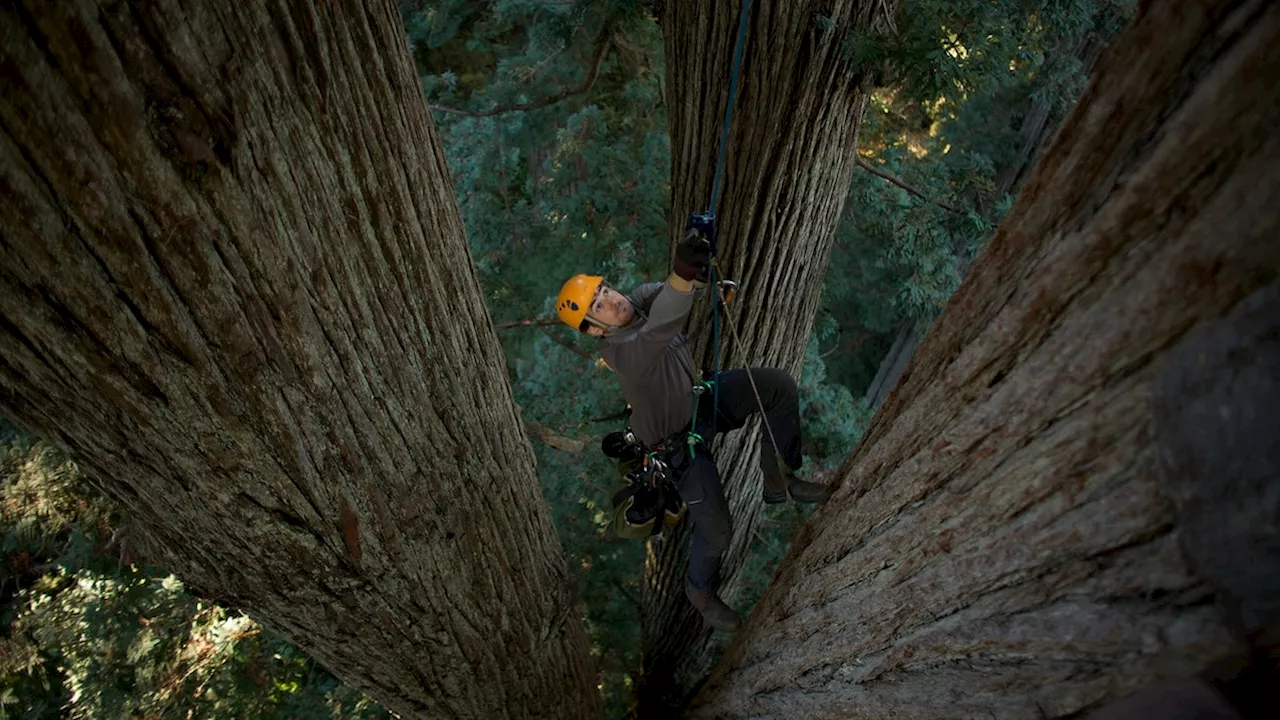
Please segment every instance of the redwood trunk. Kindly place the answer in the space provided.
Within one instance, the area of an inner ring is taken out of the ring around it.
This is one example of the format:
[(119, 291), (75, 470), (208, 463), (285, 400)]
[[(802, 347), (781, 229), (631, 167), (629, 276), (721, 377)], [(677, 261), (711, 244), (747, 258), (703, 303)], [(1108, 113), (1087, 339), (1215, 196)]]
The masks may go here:
[(1011, 212), (846, 463), (836, 496), (809, 519), (773, 584), (699, 697), (694, 717), (1058, 717), (1086, 711), (1160, 677), (1192, 673), (1237, 642), (1212, 604), (1213, 588), (1189, 570), (1177, 547), (1180, 525), (1167, 489), (1158, 481), (1149, 395), (1166, 353), (1196, 326), (1224, 315), (1280, 272), (1280, 69), (1273, 50), (1280, 41), (1280, 7), (1271, 2), (1148, 2), (1132, 27), (1105, 56), (1090, 87), (1026, 185)]
[[(857, 134), (868, 88), (867, 69), (851, 67), (845, 60), (845, 40), (853, 33), (885, 32), (896, 3), (875, 1), (805, 2), (757, 0), (752, 5), (718, 208), (718, 262), (725, 275), (738, 281), (742, 291), (732, 308), (740, 341), (727, 327), (721, 327), (722, 367), (769, 366), (798, 371), (820, 297), (821, 282), (856, 161)], [(671, 236), (681, 237), (689, 212), (708, 210), (731, 76), (731, 63), (739, 26), (741, 2), (695, 2), (667, 1), (662, 18), (666, 54), (669, 125), (673, 155)], [(686, 563), (688, 527), (665, 541), (651, 544), (646, 574), (643, 614), (643, 671), (637, 692), (642, 714), (669, 718), (711, 667), (718, 649), (710, 630), (688, 604), (682, 589)], [(721, 594), (732, 602), (737, 598), (738, 578), (760, 516), (762, 479), (756, 460), (758, 421), (716, 444), (717, 459), (734, 523), (734, 540), (722, 566)], [(695, 327), (703, 327), (697, 350), (701, 363), (711, 366), (710, 335), (703, 322), (710, 307), (695, 308)]]
[(198, 593), (244, 609), (321, 661), (341, 679), (406, 717), (595, 717), (601, 706), (564, 564), (469, 256), (437, 135), (428, 116), (395, 8), (389, 3), (28, 1), (0, 4), (4, 99), (0, 110), (0, 407), (7, 417), (68, 449), (92, 481), (127, 508), (134, 540), (149, 561), (175, 572)]

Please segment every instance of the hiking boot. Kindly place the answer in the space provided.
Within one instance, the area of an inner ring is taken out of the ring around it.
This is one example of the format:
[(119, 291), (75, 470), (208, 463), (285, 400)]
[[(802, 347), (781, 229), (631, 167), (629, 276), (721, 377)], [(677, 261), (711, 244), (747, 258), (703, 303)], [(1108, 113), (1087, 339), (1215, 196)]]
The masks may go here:
[(763, 501), (767, 504), (778, 504), (790, 499), (800, 503), (823, 503), (830, 497), (831, 490), (829, 486), (802, 480), (789, 473), (785, 476), (775, 475), (766, 475), (764, 479)]
[(686, 581), (685, 587), (686, 595), (691, 603), (699, 612), (707, 623), (717, 630), (725, 632), (736, 632), (741, 624), (741, 620), (735, 611), (724, 603), (715, 593), (696, 589)]

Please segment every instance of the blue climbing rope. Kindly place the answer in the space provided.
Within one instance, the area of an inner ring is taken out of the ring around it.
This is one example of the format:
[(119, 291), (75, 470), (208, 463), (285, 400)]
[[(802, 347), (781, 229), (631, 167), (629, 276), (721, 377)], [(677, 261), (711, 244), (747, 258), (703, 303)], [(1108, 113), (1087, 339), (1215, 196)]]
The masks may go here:
[(730, 85), (717, 162), (710, 201), (707, 212), (711, 214), (715, 212), (719, 196), (734, 106), (751, 4), (751, 0), (744, 0), (740, 16), (738, 36), (736, 42), (732, 64)]
[(714, 264), (711, 271), (711, 283), (713, 290), (713, 316), (712, 320), (713, 330), (713, 352), (712, 381), (713, 403), (710, 434), (714, 438), (715, 433), (718, 422), (718, 401), (720, 385), (718, 377), (720, 360), (719, 355), (720, 347), (718, 333), (718, 327), (720, 292), (717, 282), (717, 274)]
[[(720, 192), (734, 107), (752, 0), (744, 0), (739, 19), (739, 29), (732, 62), (730, 84), (720, 142), (710, 201), (706, 215), (710, 217), (710, 223), (714, 228), (714, 219)], [(711, 272), (711, 284), (713, 295), (713, 363), (712, 367), (713, 401), (711, 424), (711, 434), (713, 438), (718, 420), (718, 402), (720, 386), (718, 378), (720, 363), (719, 321), (720, 291), (716, 266), (713, 261)], [(715, 254), (714, 231), (712, 237), (712, 258)]]

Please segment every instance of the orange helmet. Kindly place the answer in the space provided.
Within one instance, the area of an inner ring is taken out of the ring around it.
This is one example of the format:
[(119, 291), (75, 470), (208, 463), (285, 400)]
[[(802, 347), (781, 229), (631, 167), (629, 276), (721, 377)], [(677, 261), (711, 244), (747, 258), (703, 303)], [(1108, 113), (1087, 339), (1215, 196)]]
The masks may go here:
[(578, 274), (566, 281), (560, 290), (556, 303), (556, 312), (561, 321), (577, 330), (582, 331), (589, 307), (594, 299), (596, 293), (603, 281), (603, 277)]

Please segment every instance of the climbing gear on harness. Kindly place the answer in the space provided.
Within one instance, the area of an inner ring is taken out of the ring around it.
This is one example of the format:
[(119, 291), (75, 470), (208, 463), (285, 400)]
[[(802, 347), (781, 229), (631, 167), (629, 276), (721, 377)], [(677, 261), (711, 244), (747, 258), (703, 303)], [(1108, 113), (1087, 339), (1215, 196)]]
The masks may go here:
[[(639, 467), (625, 474), (628, 485), (613, 495), (613, 528), (616, 535), (624, 538), (641, 539), (661, 534), (665, 528), (674, 526), (681, 520), (687, 508), (676, 487), (674, 475), (668, 463), (656, 452), (650, 452), (642, 456)], [(628, 463), (621, 463), (623, 468), (628, 467)]]
[(559, 293), (556, 303), (556, 311), (560, 320), (571, 327), (581, 332), (586, 332), (587, 326), (586, 320), (588, 311), (597, 291), (603, 282), (603, 277), (580, 274), (574, 276), (564, 283)]
[(675, 479), (665, 447), (647, 449), (628, 425), (624, 430), (607, 434), (600, 445), (604, 454), (619, 461), (619, 471), (627, 485), (613, 495), (613, 529), (617, 536), (627, 538), (645, 538), (660, 534), (664, 528), (674, 526), (682, 518), (686, 508), (675, 484)]
[(601, 447), (603, 453), (608, 457), (623, 461), (638, 459), (644, 455), (643, 447), (629, 426), (627, 428), (607, 434), (602, 440)]
[[(706, 441), (697, 431), (697, 412), (702, 394), (713, 389), (714, 383), (710, 381), (704, 380), (693, 386), (694, 401), (689, 430), (686, 437), (691, 459), (696, 458), (696, 445)], [(715, 419), (713, 414), (712, 422)], [(714, 434), (714, 424), (712, 430)]]
[(695, 588), (686, 579), (685, 588), (686, 596), (694, 607), (713, 628), (725, 632), (735, 632), (741, 627), (741, 620), (737, 613), (720, 599), (716, 593)]

